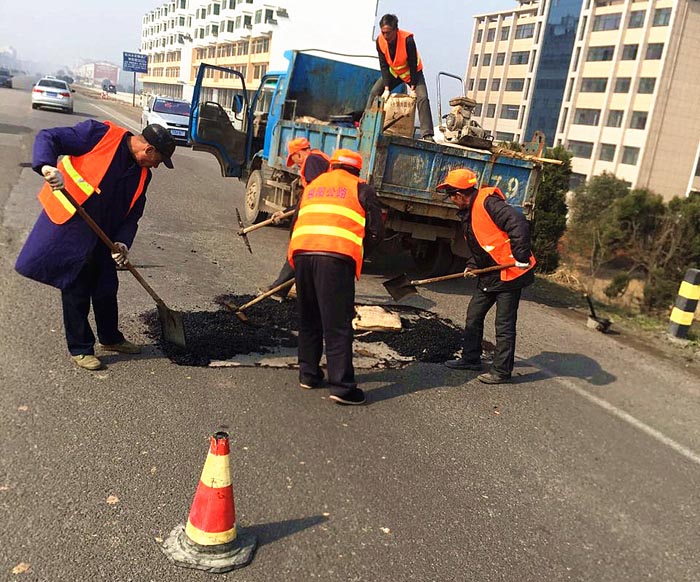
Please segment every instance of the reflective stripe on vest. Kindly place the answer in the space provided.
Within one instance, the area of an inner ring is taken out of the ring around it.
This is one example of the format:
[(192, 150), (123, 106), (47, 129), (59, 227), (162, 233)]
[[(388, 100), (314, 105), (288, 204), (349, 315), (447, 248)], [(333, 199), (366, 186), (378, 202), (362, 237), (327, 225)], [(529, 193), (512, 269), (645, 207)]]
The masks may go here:
[(366, 215), (358, 197), (358, 185), (361, 179), (344, 170), (338, 169), (321, 175), (309, 184), (303, 192), (299, 211), (292, 234), (288, 250), (288, 261), (294, 266), (294, 253), (301, 251), (338, 253), (354, 259), (356, 278), (360, 278), (363, 254), (363, 242), (365, 230)]
[[(380, 35), (377, 40), (380, 48), (389, 66), (390, 71), (393, 76), (399, 78), (407, 84), (411, 84), (410, 69), (408, 65), (408, 58), (406, 46), (406, 39), (414, 34), (413, 33), (399, 29), (397, 30), (396, 49), (394, 59), (391, 58), (388, 44), (384, 37)], [(423, 69), (422, 61), (417, 51), (417, 62), (416, 71), (418, 72)]]
[(301, 183), (304, 188), (308, 185), (308, 183), (305, 177), (305, 166), (308, 159), (310, 155), (317, 155), (321, 157), (330, 163), (330, 157), (322, 151), (317, 149), (311, 149), (308, 156), (305, 157), (300, 167), (300, 173)]
[[(489, 195), (497, 195), (505, 201), (505, 197), (498, 188), (487, 188), (480, 189), (472, 205), (471, 214), (472, 231), (479, 244), (492, 258), (498, 265), (513, 263), (514, 259), (508, 235), (495, 224), (486, 210), (485, 201)], [(500, 280), (505, 281), (514, 280), (534, 267), (536, 260), (531, 253), (530, 260), (530, 268), (526, 269), (511, 267), (500, 271)]]
[[(127, 130), (105, 120), (109, 130), (90, 152), (80, 156), (64, 156), (57, 165), (64, 177), (65, 188), (80, 206), (94, 193), (100, 194), (99, 184), (104, 177)], [(64, 195), (59, 191), (53, 191), (47, 182), (42, 188), (38, 196), (43, 208), (50, 220), (56, 224), (65, 224), (77, 211)], [(148, 170), (141, 167), (140, 181), (130, 204), (130, 211), (143, 192)]]

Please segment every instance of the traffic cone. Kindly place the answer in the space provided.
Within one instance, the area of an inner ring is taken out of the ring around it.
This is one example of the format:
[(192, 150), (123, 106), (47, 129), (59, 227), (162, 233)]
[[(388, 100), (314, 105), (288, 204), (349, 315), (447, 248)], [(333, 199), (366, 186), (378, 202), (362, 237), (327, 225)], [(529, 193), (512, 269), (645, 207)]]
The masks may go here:
[(163, 544), (162, 549), (172, 562), (180, 566), (204, 570), (214, 573), (222, 573), (248, 565), (252, 560), (257, 541), (253, 535), (244, 535), (236, 528), (234, 495), (230, 477), (229, 454), (229, 435), (224, 432), (218, 432), (211, 437), (209, 451), (193, 501), (186, 526), (180, 524), (174, 528)]

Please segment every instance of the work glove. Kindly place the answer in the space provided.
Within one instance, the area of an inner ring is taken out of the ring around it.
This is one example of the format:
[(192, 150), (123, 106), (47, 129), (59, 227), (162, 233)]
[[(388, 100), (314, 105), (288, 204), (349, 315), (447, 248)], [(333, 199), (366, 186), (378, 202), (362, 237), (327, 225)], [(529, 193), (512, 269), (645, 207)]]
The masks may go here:
[(516, 260), (515, 263), (515, 267), (521, 269), (527, 269), (530, 267), (529, 262), (520, 262)]
[(385, 99), (385, 101), (389, 98), (390, 94), (390, 90), (387, 88), (385, 88), (385, 89), (381, 96), (384, 101)]
[(49, 165), (45, 165), (41, 167), (41, 172), (45, 179), (51, 187), (55, 190), (61, 190), (64, 186), (64, 178), (61, 172), (55, 167)]
[(408, 89), (408, 95), (413, 98), (417, 97), (416, 96), (416, 92), (414, 87), (409, 86)]
[(128, 263), (128, 259), (129, 249), (127, 245), (121, 242), (114, 242), (114, 246), (119, 250), (111, 253), (111, 256), (117, 265), (117, 266), (122, 267)]
[(276, 211), (271, 217), (273, 225), (274, 224), (278, 224), (283, 220), (282, 216), (284, 215), (284, 211)]
[(472, 278), (478, 276), (472, 271), (474, 270), (470, 267), (468, 265), (465, 269), (463, 274), (464, 278)]

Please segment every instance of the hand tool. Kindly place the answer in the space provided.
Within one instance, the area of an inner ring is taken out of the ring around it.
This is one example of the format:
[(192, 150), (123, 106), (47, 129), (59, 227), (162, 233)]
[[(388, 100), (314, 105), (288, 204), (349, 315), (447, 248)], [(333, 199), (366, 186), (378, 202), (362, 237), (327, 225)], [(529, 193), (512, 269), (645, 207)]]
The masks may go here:
[(226, 308), (234, 312), (238, 319), (244, 322), (248, 322), (248, 317), (242, 312), (246, 309), (284, 289), (293, 285), (296, 280), (293, 278), (257, 296), (250, 301), (239, 307), (228, 301), (223, 302)]
[[(417, 294), (416, 286), (453, 279), (464, 278), (464, 272), (457, 273), (419, 280), (410, 280), (405, 273), (382, 283), (394, 300), (398, 301), (409, 295)], [(475, 275), (494, 271), (498, 271), (515, 266), (513, 262), (512, 264), (500, 265), (478, 269), (468, 271)]]
[(588, 294), (584, 294), (585, 299), (586, 299), (589, 306), (590, 311), (590, 315), (588, 316), (587, 325), (589, 327), (595, 329), (604, 333), (608, 331), (612, 323), (610, 319), (597, 316), (592, 302), (590, 297)]
[[(129, 270), (136, 279), (156, 302), (163, 335), (164, 339), (172, 343), (181, 347), (186, 348), (183, 318), (181, 313), (169, 309), (163, 301), (155, 292), (131, 263), (127, 261), (124, 267)], [(120, 249), (112, 242), (106, 234), (84, 209), (79, 205), (68, 191), (61, 189), (60, 191), (65, 197), (75, 208), (77, 212), (108, 248), (115, 253), (119, 253)]]
[[(274, 218), (270, 218), (248, 227), (245, 227), (237, 208), (236, 211), (237, 217), (240, 229), (237, 234), (242, 237), (248, 250), (252, 255), (252, 249), (248, 239), (247, 234), (260, 228), (276, 222)], [(277, 219), (278, 221), (293, 215), (296, 209), (292, 209), (281, 214)]]

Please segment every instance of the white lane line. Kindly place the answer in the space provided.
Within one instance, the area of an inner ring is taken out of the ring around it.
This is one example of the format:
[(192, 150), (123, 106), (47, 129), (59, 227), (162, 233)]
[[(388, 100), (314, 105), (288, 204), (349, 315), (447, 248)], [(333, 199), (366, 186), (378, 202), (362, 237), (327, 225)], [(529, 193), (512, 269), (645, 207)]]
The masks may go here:
[(572, 381), (561, 377), (549, 370), (545, 368), (537, 366), (537, 368), (554, 380), (562, 384), (580, 396), (597, 405), (618, 418), (628, 423), (639, 430), (680, 454), (697, 465), (700, 465), (700, 455), (657, 430), (648, 425), (626, 412), (618, 408), (605, 400), (590, 393), (578, 386)]
[(136, 125), (134, 121), (128, 118), (113, 111), (107, 110), (95, 104), (90, 103), (91, 106), (101, 111), (111, 117), (116, 118), (120, 120), (121, 124), (134, 131), (140, 134), (141, 128)]

